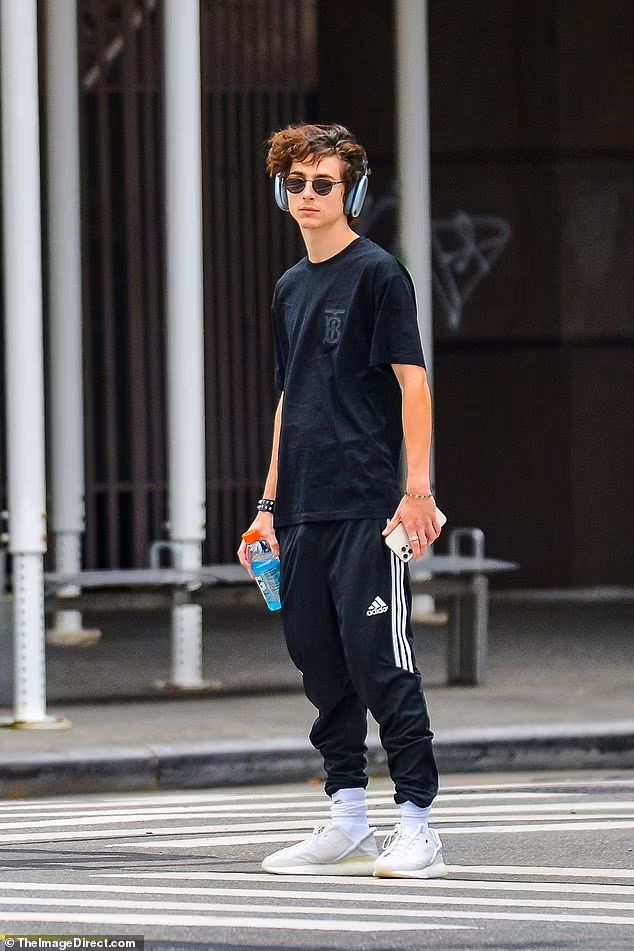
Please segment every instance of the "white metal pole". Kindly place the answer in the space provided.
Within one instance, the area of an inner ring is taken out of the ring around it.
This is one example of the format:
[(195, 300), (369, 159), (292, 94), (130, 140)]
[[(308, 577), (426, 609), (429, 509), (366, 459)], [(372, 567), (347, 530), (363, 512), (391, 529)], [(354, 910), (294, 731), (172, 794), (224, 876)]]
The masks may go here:
[[(165, 54), (167, 320), (167, 375), (170, 539), (180, 548), (182, 568), (196, 568), (201, 566), (201, 543), (205, 535), (205, 462), (203, 314), (201, 109), (200, 35), (199, 0), (166, 0), (164, 8)], [(202, 613), (199, 605), (186, 604), (173, 607), (172, 628), (172, 687), (202, 687)]]
[[(396, 0), (395, 5), (397, 132), (397, 157), (400, 188), (399, 201), (399, 242), (404, 261), (413, 278), (416, 290), (418, 319), (429, 384), (433, 393), (433, 335), (432, 312), (430, 174), (427, 30), (427, 0)], [(434, 599), (428, 595), (416, 595), (413, 601), (413, 613), (418, 619), (434, 611)], [(434, 482), (434, 453), (432, 444), (430, 467), (430, 479)]]
[(0, 0), (0, 80), (2, 119), (2, 145), (5, 311), (5, 327), (9, 533), (9, 549), (13, 557), (14, 626), (14, 725), (38, 727), (69, 724), (46, 716), (46, 696), (44, 639), (43, 554), (46, 549), (44, 415), (39, 138), (36, 0)]
[[(76, 0), (45, 0), (45, 19), (47, 80), (48, 246), (49, 275), (51, 436), (52, 452), (51, 479), (51, 524), (54, 534), (56, 572), (73, 576), (81, 570), (81, 539), (85, 528), (81, 286), (79, 121)], [(99, 639), (99, 631), (83, 631), (81, 612), (61, 609), (56, 614), (55, 628), (47, 634), (48, 643), (71, 644)], [(78, 593), (78, 589), (69, 589), (68, 594)]]
[(433, 346), (431, 256), (430, 163), (427, 48), (427, 0), (396, 0), (396, 56), (398, 177), (400, 182), (400, 199), (399, 222), (400, 245), (408, 268), (413, 277), (417, 294), (419, 327), (427, 365), (427, 374), (431, 387), (433, 380)]

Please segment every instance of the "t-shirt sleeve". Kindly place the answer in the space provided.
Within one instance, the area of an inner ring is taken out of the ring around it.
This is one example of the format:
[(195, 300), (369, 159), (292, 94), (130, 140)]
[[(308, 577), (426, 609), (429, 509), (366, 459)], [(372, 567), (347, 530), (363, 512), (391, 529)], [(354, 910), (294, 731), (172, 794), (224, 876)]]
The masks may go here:
[(280, 393), (284, 390), (286, 367), (286, 355), (284, 347), (284, 334), (282, 324), (282, 316), (277, 299), (277, 291), (273, 296), (272, 309), (271, 307), (272, 317), (273, 336), (275, 361), (274, 370), (274, 378), (276, 390)]
[(377, 281), (375, 293), (375, 318), (370, 351), (370, 366), (395, 363), (408, 364), (426, 367), (417, 319), (416, 299), (413, 283), (408, 272), (399, 262), (399, 270), (391, 270), (387, 276)]

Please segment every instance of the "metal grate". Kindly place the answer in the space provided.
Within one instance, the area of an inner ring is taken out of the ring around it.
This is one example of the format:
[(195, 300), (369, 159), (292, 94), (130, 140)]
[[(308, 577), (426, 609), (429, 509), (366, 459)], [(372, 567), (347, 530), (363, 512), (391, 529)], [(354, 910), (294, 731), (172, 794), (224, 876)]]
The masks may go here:
[[(154, 0), (83, 0), (79, 5), (86, 422), (86, 567), (143, 566), (151, 540), (164, 536), (166, 489), (163, 269), (162, 28), (161, 5)], [(265, 172), (263, 142), (271, 131), (291, 121), (311, 120), (311, 95), (316, 85), (315, 0), (201, 0), (202, 114), (208, 518), (205, 561), (234, 561), (240, 534), (251, 522), (270, 459), (274, 398), (269, 301), (276, 278), (304, 253), (296, 226), (275, 208)]]

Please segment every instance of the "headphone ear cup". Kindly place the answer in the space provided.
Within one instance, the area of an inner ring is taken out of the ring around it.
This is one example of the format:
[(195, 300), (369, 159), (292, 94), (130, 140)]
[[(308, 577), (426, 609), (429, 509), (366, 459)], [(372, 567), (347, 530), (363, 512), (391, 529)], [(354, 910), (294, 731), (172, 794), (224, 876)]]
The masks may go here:
[(274, 181), (274, 195), (277, 206), (284, 211), (289, 211), (288, 199), (286, 189), (285, 190), (282, 174), (278, 172), (275, 176)]
[(365, 173), (354, 185), (351, 189), (346, 199), (344, 206), (344, 213), (355, 218), (359, 215), (362, 209), (367, 191), (368, 183), (368, 177)]

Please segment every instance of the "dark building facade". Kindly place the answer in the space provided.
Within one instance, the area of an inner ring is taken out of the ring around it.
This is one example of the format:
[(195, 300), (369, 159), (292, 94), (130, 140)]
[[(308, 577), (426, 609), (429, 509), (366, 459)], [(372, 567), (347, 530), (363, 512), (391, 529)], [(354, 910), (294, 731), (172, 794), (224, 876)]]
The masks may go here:
[[(509, 225), (511, 240), (465, 301), (459, 320), (448, 305), (451, 292), (466, 291), (477, 263), (454, 254), (447, 289), (440, 248), (435, 247), (434, 362), (436, 481), (438, 502), (454, 524), (481, 526), (490, 552), (521, 561), (520, 575), (495, 582), (500, 585), (554, 586), (631, 584), (634, 578), (634, 504), (632, 494), (634, 463), (634, 278), (634, 114), (630, 106), (634, 77), (629, 39), (634, 27), (634, 8), (624, 0), (548, 2), (429, 0), (429, 41), (432, 209), (438, 239), (447, 252), (463, 246), (462, 212), (470, 221), (492, 217)], [(319, 5), (319, 99), (321, 116), (351, 123), (368, 145), (377, 174), (371, 184), (389, 193), (395, 172), (392, 3), (347, 2), (343, 23), (334, 0)], [(341, 33), (348, 37), (346, 56), (341, 56)], [(362, 35), (353, 27), (363, 18)]]

